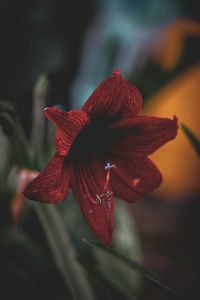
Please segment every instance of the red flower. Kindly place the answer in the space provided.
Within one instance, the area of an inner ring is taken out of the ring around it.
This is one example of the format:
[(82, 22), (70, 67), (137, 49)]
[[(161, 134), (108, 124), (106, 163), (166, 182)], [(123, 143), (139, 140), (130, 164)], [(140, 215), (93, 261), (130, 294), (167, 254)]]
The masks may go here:
[(45, 109), (45, 116), (56, 124), (55, 144), (56, 152), (41, 174), (26, 187), (25, 194), (28, 198), (45, 203), (58, 203), (65, 199), (70, 188), (72, 188), (75, 198), (80, 207), (85, 218), (93, 230), (100, 238), (105, 245), (112, 243), (113, 225), (114, 195), (128, 202), (135, 202), (137, 198), (159, 186), (162, 180), (162, 176), (156, 167), (147, 156), (164, 144), (175, 137), (177, 133), (177, 119), (160, 118), (145, 116), (140, 116), (142, 105), (142, 98), (139, 91), (120, 75), (120, 71), (114, 71), (113, 76), (102, 82), (89, 98), (81, 110), (75, 110), (67, 112), (51, 107)]

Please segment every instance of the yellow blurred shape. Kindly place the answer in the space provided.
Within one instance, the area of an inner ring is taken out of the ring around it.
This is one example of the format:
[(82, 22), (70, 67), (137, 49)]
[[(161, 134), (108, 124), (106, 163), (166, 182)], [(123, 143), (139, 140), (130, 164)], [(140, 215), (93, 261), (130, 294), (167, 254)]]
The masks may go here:
[(190, 20), (179, 19), (167, 25), (161, 32), (161, 36), (156, 42), (153, 47), (152, 54), (153, 57), (160, 66), (165, 69), (169, 70), (174, 68), (179, 62), (183, 53), (185, 44), (185, 39), (189, 36), (200, 36), (200, 23)]
[[(188, 139), (179, 127), (178, 135), (175, 140), (167, 144), (153, 154), (151, 157), (159, 168), (163, 175), (164, 180), (160, 188), (157, 189), (155, 193), (163, 197), (180, 199), (187, 198), (194, 195), (200, 191), (200, 160)], [(200, 65), (198, 65), (186, 71), (164, 88), (157, 93), (154, 97), (152, 97), (145, 107), (144, 112), (146, 114), (162, 117), (171, 117), (175, 114), (178, 118), (178, 121), (185, 123), (200, 139)]]

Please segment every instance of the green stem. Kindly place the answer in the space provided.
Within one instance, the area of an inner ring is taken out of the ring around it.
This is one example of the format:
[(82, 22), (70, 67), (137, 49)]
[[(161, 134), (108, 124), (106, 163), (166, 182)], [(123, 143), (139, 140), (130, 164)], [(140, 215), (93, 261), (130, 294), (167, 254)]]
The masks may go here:
[(61, 273), (70, 291), (73, 300), (93, 300), (95, 299), (90, 285), (87, 279), (87, 276), (81, 266), (77, 261), (75, 251), (69, 236), (64, 226), (61, 218), (58, 211), (55, 206), (43, 204), (36, 203), (31, 201), (34, 208), (39, 218), (44, 229), (51, 249), (57, 266)]

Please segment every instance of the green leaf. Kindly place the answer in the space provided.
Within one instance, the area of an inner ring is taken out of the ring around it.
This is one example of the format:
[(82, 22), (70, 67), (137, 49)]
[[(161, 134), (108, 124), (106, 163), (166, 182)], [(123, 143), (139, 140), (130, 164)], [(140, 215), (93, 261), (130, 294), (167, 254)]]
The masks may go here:
[(199, 156), (200, 156), (200, 141), (198, 137), (193, 133), (191, 129), (184, 124), (182, 122), (181, 126), (184, 132), (190, 141), (192, 143), (193, 147)]
[(82, 239), (84, 243), (94, 248), (100, 249), (100, 250), (105, 252), (110, 255), (115, 257), (124, 263), (132, 270), (140, 274), (145, 278), (150, 281), (154, 283), (162, 289), (169, 293), (176, 295), (176, 292), (165, 284), (155, 273), (149, 270), (145, 267), (139, 264), (138, 262), (131, 260), (112, 249), (105, 248), (102, 246), (96, 243), (89, 241), (85, 240), (87, 239)]
[(116, 284), (108, 279), (102, 271), (93, 264), (92, 264), (86, 260), (81, 257), (79, 257), (79, 261), (85, 268), (89, 274), (90, 275), (90, 279), (97, 288), (102, 297), (102, 299), (114, 299), (119, 300), (117, 299), (130, 300), (134, 300), (138, 299), (138, 295), (136, 291), (128, 291), (124, 292), (125, 282), (126, 279), (124, 277), (124, 281), (121, 281), (120, 284)]
[[(122, 293), (126, 295), (127, 299), (133, 300), (133, 295), (139, 294), (141, 286), (141, 278), (140, 274), (131, 272), (133, 271), (120, 260), (115, 257), (109, 255), (105, 252), (98, 249), (93, 249), (93, 253), (95, 257), (97, 268), (101, 270), (101, 272), (106, 279)], [(116, 201), (115, 210), (115, 238), (113, 242), (113, 246), (123, 255), (124, 255), (130, 259), (138, 261), (140, 260), (140, 245), (136, 226), (134, 222), (134, 219), (130, 212), (124, 204), (120, 201)]]
[(5, 113), (6, 113), (13, 119), (15, 119), (15, 115), (16, 115), (14, 106), (13, 105), (11, 102), (4, 100), (0, 100), (0, 112)]
[(10, 147), (8, 150), (7, 156), (9, 156), (9, 158), (10, 164), (14, 164), (20, 167), (31, 167), (30, 158), (30, 151), (28, 143), (25, 134), (17, 117), (16, 114), (14, 106), (9, 102), (7, 101), (1, 100), (0, 103), (0, 123), (2, 127), (4, 133), (8, 137), (8, 141), (10, 145)]
[[(0, 233), (0, 266), (1, 288), (1, 295), (3, 291), (3, 299), (18, 299), (23, 300), (27, 299), (31, 300), (38, 299), (36, 300), (47, 299), (66, 299), (66, 292), (68, 292), (61, 277), (52, 261), (51, 257), (46, 253), (45, 248), (42, 248), (41, 244), (31, 240), (29, 235), (25, 234), (25, 232), (21, 230), (14, 230), (7, 226), (1, 226)], [(4, 295), (4, 284), (10, 289), (5, 291), (6, 295)], [(59, 284), (55, 283), (58, 279)]]
[(35, 161), (38, 166), (41, 166), (44, 160), (42, 155), (43, 153), (44, 144), (45, 136), (45, 119), (43, 111), (46, 105), (47, 97), (49, 89), (49, 81), (46, 75), (41, 75), (36, 82), (33, 92), (33, 117), (32, 121), (31, 144), (32, 155), (33, 161)]
[(15, 125), (15, 130), (14, 135), (10, 138), (11, 152), (13, 163), (20, 167), (32, 168), (31, 162), (29, 145), (24, 132), (18, 120), (16, 120)]
[(52, 156), (55, 151), (54, 138), (56, 130), (56, 127), (54, 123), (52, 122), (48, 122), (47, 127), (47, 136), (46, 141), (45, 158), (47, 162)]
[(12, 136), (14, 133), (15, 128), (13, 119), (12, 119), (8, 113), (6, 113), (0, 112), (0, 123), (2, 127), (4, 134), (8, 136)]
[(31, 203), (37, 214), (40, 220), (45, 232), (46, 236), (57, 266), (61, 273), (71, 293), (72, 299), (77, 300), (83, 299), (84, 300), (93, 300), (94, 298), (91, 288), (86, 275), (83, 268), (81, 267), (76, 258), (76, 253), (72, 243), (68, 235), (63, 223), (60, 215), (58, 211), (55, 206), (36, 203), (31, 200)]
[(0, 249), (5, 248), (9, 248), (16, 247), (23, 249), (23, 252), (29, 253), (27, 254), (33, 258), (31, 258), (33, 265), (35, 265), (37, 261), (38, 266), (39, 266), (43, 267), (44, 259), (44, 257), (41, 258), (41, 254), (39, 248), (34, 244), (32, 242), (26, 234), (21, 231), (17, 231), (12, 229), (12, 228), (6, 226), (2, 227), (1, 226), (0, 235)]
[[(121, 293), (126, 296), (126, 299), (133, 300), (133, 295), (140, 294), (141, 282), (141, 275), (134, 273), (128, 267), (118, 260), (97, 249), (88, 249), (87, 245), (81, 242), (82, 237), (85, 237), (88, 241), (96, 237), (87, 224), (73, 198), (73, 194), (71, 192), (66, 201), (58, 205), (62, 218), (71, 234), (76, 245), (79, 256), (86, 261), (87, 264), (91, 265), (91, 260), (93, 261), (92, 265), (98, 273), (100, 272), (102, 277), (112, 286)], [(119, 250), (119, 252), (134, 260), (140, 260), (140, 255), (141, 251), (140, 246), (140, 240), (137, 232), (137, 228), (132, 215), (125, 205), (120, 202), (122, 201), (116, 201), (115, 210), (115, 238), (113, 242), (115, 248)], [(79, 228), (79, 230), (74, 230), (74, 228)], [(104, 284), (100, 282), (100, 286)]]
[(12, 136), (13, 135), (15, 126), (14, 127), (15, 114), (15, 110), (13, 105), (9, 102), (4, 100), (0, 100), (0, 124), (2, 127), (4, 134), (8, 136)]
[(10, 156), (10, 146), (8, 137), (4, 134), (2, 128), (0, 128), (0, 143), (1, 147), (0, 164), (0, 187), (1, 199), (2, 197), (2, 193), (5, 189), (6, 183), (8, 176), (9, 173), (12, 166)]
[(1, 194), (10, 192), (12, 193), (16, 190), (16, 186), (17, 182), (16, 180), (18, 172), (18, 168), (27, 168), (32, 169), (33, 165), (30, 156), (30, 151), (28, 143), (26, 137), (22, 128), (17, 119), (15, 121), (15, 130), (13, 136), (9, 137), (3, 134), (0, 127), (0, 142), (1, 146), (0, 169), (0, 190)]

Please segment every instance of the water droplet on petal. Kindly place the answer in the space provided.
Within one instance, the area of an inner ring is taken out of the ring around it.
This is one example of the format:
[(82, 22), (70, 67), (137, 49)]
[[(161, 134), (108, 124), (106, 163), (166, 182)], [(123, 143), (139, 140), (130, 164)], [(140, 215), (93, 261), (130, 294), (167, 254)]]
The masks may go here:
[(134, 179), (133, 179), (132, 183), (134, 187), (139, 185), (140, 181), (140, 178), (136, 178)]

